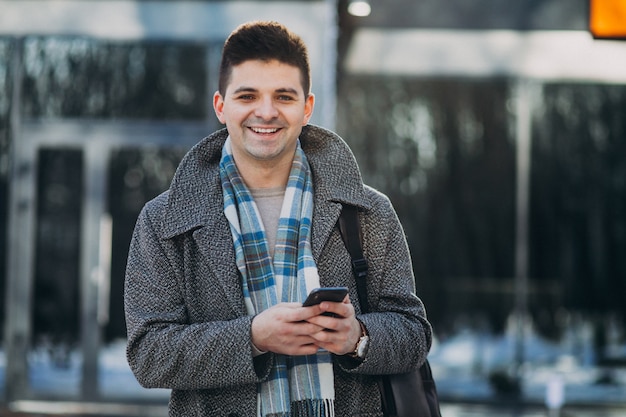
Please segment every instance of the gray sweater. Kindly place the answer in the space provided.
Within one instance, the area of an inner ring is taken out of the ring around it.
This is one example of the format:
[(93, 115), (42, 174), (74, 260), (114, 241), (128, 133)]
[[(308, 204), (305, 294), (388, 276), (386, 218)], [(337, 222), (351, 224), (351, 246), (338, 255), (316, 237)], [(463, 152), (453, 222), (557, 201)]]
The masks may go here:
[[(273, 360), (272, 353), (253, 358), (250, 341), (251, 317), (246, 312), (229, 226), (223, 212), (223, 201), (219, 172), (219, 162), (227, 131), (220, 130), (198, 143), (182, 160), (171, 184), (170, 189), (146, 204), (137, 221), (129, 252), (125, 285), (125, 310), (128, 334), (127, 357), (136, 378), (145, 387), (171, 388), (170, 416), (231, 416), (252, 417), (256, 415), (257, 384), (266, 377)], [(382, 416), (376, 375), (401, 372), (416, 368), (424, 361), (431, 344), (431, 331), (422, 303), (416, 295), (411, 261), (404, 233), (392, 205), (386, 196), (363, 184), (354, 156), (343, 140), (328, 130), (309, 125), (303, 128), (300, 140), (311, 167), (314, 183), (314, 207), (312, 237), (312, 251), (318, 267), (322, 286), (347, 286), (358, 317), (366, 325), (372, 342), (365, 362), (357, 363), (346, 357), (334, 356), (336, 416)], [(369, 262), (368, 299), (372, 313), (361, 314), (349, 256), (336, 226), (343, 203), (359, 206), (365, 254)]]

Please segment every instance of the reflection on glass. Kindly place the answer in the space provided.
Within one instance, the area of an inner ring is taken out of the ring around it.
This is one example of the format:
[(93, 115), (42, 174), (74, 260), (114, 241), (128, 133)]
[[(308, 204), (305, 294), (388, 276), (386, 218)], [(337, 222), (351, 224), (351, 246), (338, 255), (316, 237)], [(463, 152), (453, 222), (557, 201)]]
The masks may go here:
[(207, 75), (205, 46), (196, 44), (149, 43), (108, 43), (82, 38), (30, 37), (25, 41), (24, 52), (25, 79), (24, 84), (24, 114), (29, 117), (89, 117), (122, 118), (194, 119), (204, 119), (207, 113), (206, 86)]
[(542, 97), (533, 104), (530, 215), (529, 315), (525, 321), (523, 384), (513, 378), (511, 370), (515, 342), (514, 300), (515, 130), (514, 82), (500, 80), (395, 78), (350, 75), (339, 86), (338, 132), (351, 144), (367, 182), (390, 195), (406, 231), (413, 258), (418, 293), (424, 300), (437, 337), (431, 355), (441, 394), (474, 399), (516, 395), (523, 389), (525, 397), (544, 402), (546, 382), (558, 374), (567, 386), (565, 404), (585, 398), (598, 402), (624, 402), (624, 374), (615, 367), (626, 362), (626, 304), (622, 301), (626, 290), (626, 127), (626, 86), (577, 84), (543, 84)]
[(70, 351), (78, 345), (79, 338), (80, 308), (79, 296), (80, 290), (79, 268), (81, 227), (80, 223), (83, 180), (82, 151), (71, 149), (41, 149), (38, 156), (37, 205), (37, 214), (33, 317), (33, 343), (36, 348), (49, 351), (53, 364), (63, 368), (70, 367)]

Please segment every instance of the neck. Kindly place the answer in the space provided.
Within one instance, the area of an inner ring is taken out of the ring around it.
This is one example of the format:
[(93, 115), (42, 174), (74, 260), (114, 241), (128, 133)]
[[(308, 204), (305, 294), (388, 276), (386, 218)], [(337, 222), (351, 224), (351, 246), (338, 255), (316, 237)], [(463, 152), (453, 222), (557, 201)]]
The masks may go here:
[(246, 164), (236, 165), (244, 181), (249, 188), (275, 188), (280, 187), (285, 188), (288, 182), (289, 176), (291, 169), (291, 160), (280, 164), (262, 165), (253, 165)]

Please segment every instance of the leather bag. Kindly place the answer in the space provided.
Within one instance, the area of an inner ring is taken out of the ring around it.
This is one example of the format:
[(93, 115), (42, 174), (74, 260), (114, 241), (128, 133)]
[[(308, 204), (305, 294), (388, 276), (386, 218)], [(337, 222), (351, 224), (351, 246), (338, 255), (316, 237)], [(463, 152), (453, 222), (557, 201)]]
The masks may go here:
[[(420, 368), (407, 373), (387, 375), (382, 375), (379, 383), (384, 415), (388, 417), (441, 417), (437, 392), (429, 363), (427, 359)], [(365, 312), (369, 311), (369, 305), (367, 299), (367, 282), (368, 266), (362, 250), (360, 227), (358, 216), (358, 209), (354, 206), (344, 205), (339, 220), (339, 226), (342, 237), (351, 257), (353, 270), (357, 285), (357, 290), (362, 311)]]

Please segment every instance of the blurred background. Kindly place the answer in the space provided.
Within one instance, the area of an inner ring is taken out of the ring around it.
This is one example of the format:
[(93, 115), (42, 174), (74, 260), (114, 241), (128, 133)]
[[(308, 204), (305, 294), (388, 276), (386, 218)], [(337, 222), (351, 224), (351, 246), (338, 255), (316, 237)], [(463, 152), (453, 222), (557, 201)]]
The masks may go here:
[(430, 356), (445, 416), (528, 415), (623, 415), (626, 409), (626, 40), (626, 2), (619, 0), (462, 0), (278, 1), (0, 0), (0, 247), (1, 403), (13, 411), (56, 414), (166, 415), (167, 390), (142, 390), (126, 365), (123, 284), (127, 250), (136, 217), (145, 202), (165, 190), (184, 151), (220, 126), (211, 107), (222, 43), (236, 25), (254, 19), (280, 20), (304, 38), (310, 49), (316, 108), (312, 122), (335, 130), (352, 146), (366, 182), (389, 195), (405, 228), (413, 258), (418, 294), (424, 301), (436, 335)]

